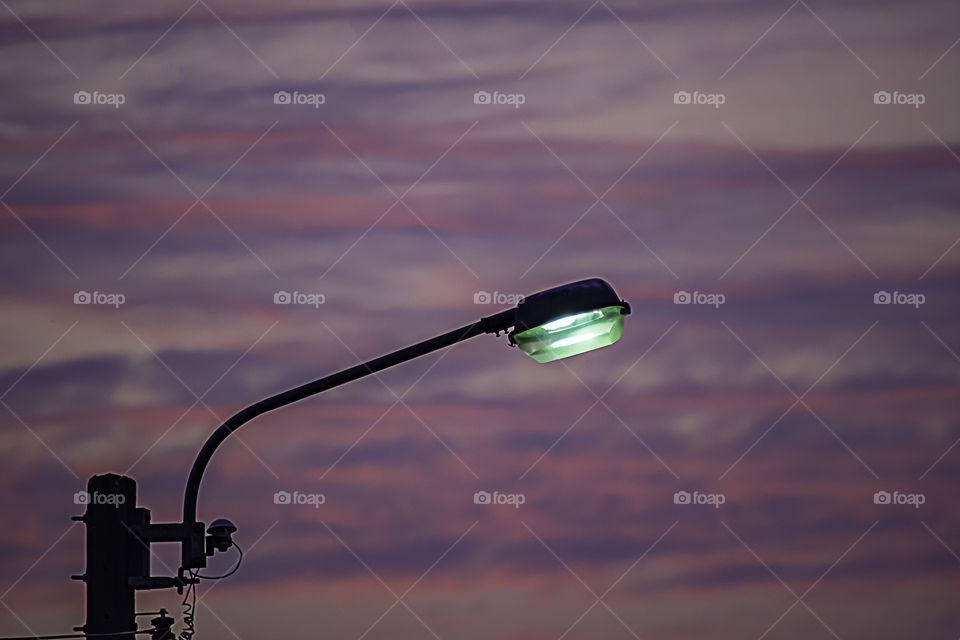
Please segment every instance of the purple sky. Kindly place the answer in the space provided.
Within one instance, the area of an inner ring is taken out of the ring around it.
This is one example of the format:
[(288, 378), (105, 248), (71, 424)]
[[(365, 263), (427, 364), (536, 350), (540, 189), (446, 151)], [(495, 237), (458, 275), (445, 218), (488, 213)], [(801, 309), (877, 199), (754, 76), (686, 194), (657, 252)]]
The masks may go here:
[[(178, 519), (186, 474), (201, 443), (223, 418), (264, 396), (472, 321), (502, 308), (474, 302), (481, 291), (507, 298), (590, 276), (605, 277), (633, 307), (622, 341), (610, 348), (542, 366), (493, 337), (482, 337), (261, 418), (224, 446), (211, 463), (200, 495), (199, 518), (230, 517), (248, 554), (235, 577), (200, 587), (198, 626), (203, 638), (475, 639), (956, 638), (960, 635), (960, 526), (955, 497), (959, 472), (960, 283), (960, 5), (947, 2), (485, 2), (481, 0), (314, 3), (205, 0), (139, 3), (2, 0), (0, 4), (0, 141), (0, 293), (6, 341), (0, 359), (0, 455), (3, 507), (16, 518), (0, 534), (0, 634), (59, 633), (83, 622), (83, 547), (74, 496), (96, 472), (132, 474), (155, 522)], [(181, 611), (175, 592), (140, 594), (139, 609)], [(525, 496), (521, 507), (473, 504), (477, 490)], [(322, 506), (274, 504), (278, 491), (325, 495)], [(178, 550), (164, 544), (152, 564), (157, 576), (175, 571)], [(277, 292), (322, 295), (322, 305), (274, 305)], [(722, 294), (723, 305), (674, 304), (678, 293)], [(682, 491), (723, 497), (721, 506), (674, 503)], [(881, 491), (923, 504), (875, 504)], [(97, 293), (94, 304), (74, 304), (79, 292)], [(476, 91), (508, 104), (477, 104)], [(276, 91), (304, 104), (275, 103)]]

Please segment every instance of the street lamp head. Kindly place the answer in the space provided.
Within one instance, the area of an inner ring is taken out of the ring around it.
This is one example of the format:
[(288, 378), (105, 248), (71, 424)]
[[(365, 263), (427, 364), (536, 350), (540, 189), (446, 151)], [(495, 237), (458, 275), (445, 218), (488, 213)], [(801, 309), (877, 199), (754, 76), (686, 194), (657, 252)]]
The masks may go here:
[(540, 363), (550, 362), (613, 344), (622, 336), (624, 316), (630, 313), (630, 305), (619, 298), (611, 286), (602, 279), (592, 278), (571, 283), (543, 291), (525, 298), (516, 308), (514, 328), (508, 335), (510, 342)]

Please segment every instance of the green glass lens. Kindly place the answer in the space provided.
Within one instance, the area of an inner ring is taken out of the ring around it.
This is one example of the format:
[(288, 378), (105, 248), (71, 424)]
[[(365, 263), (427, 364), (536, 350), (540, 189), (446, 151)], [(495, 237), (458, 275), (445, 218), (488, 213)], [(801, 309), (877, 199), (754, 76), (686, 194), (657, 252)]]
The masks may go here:
[(622, 335), (624, 320), (620, 304), (582, 313), (565, 316), (516, 334), (514, 340), (520, 349), (540, 363), (548, 362), (582, 353), (615, 343)]

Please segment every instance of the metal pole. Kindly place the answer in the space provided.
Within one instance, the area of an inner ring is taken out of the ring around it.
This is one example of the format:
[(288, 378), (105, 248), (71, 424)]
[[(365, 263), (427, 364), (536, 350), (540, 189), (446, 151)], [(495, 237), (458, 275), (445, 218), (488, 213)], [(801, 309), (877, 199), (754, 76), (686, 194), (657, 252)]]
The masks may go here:
[(482, 319), (474, 323), (421, 342), (339, 372), (264, 399), (242, 410), (230, 418), (211, 435), (201, 449), (191, 469), (185, 491), (183, 511), (183, 520), (186, 524), (195, 522), (199, 489), (203, 473), (218, 446), (234, 431), (244, 424), (262, 414), (393, 366), (484, 333), (499, 333), (513, 326), (516, 310), (512, 308)]
[(135, 590), (129, 583), (130, 574), (140, 570), (139, 564), (142, 557), (142, 545), (130, 535), (130, 528), (136, 521), (136, 482), (131, 478), (114, 474), (94, 475), (88, 481), (86, 512), (81, 518), (86, 526), (86, 569), (83, 579), (86, 584), (86, 623), (82, 630), (87, 634), (118, 633), (117, 640), (134, 640), (136, 635), (122, 633), (136, 630), (135, 613)]

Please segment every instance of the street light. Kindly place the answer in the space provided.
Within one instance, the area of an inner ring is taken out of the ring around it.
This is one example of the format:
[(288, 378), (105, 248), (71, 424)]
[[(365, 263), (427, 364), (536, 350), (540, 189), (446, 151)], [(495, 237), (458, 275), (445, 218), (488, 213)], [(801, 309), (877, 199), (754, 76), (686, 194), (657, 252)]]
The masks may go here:
[[(509, 342), (542, 364), (612, 344), (622, 336), (624, 317), (631, 309), (604, 280), (593, 278), (566, 284), (527, 297), (515, 307), (481, 319), (476, 322), (261, 400), (236, 413), (211, 434), (200, 450), (190, 470), (184, 496), (182, 523), (151, 523), (150, 510), (136, 505), (136, 482), (131, 478), (113, 474), (95, 475), (87, 482), (89, 495), (110, 494), (121, 497), (116, 508), (90, 501), (84, 515), (76, 517), (87, 525), (87, 569), (84, 575), (73, 576), (87, 584), (87, 623), (78, 629), (88, 634), (112, 634), (120, 640), (133, 640), (137, 629), (135, 621), (135, 590), (175, 588), (179, 591), (198, 582), (198, 570), (206, 567), (206, 558), (235, 546), (231, 538), (237, 527), (227, 519), (217, 519), (206, 529), (196, 518), (198, 495), (203, 473), (219, 445), (237, 429), (262, 414), (484, 333), (508, 333)], [(161, 542), (181, 543), (181, 566), (176, 577), (150, 576), (150, 544)], [(155, 620), (168, 626), (169, 618), (163, 615)], [(172, 638), (168, 631), (154, 637)]]
[(514, 330), (509, 334), (510, 341), (538, 362), (543, 363), (561, 359), (612, 344), (621, 338), (625, 315), (629, 314), (630, 308), (628, 304), (620, 300), (610, 285), (599, 279), (589, 279), (550, 289), (528, 297), (517, 307)]
[[(508, 337), (510, 342), (541, 363), (571, 356), (614, 343), (622, 335), (623, 317), (630, 312), (629, 304), (619, 298), (611, 286), (602, 279), (592, 278), (559, 286), (527, 297), (515, 307), (481, 319), (474, 323), (267, 398), (247, 407), (230, 418), (211, 435), (201, 449), (190, 471), (184, 496), (183, 519), (185, 523), (195, 523), (198, 494), (203, 473), (217, 447), (234, 431), (257, 416), (368, 375), (484, 333), (499, 334), (513, 328)], [(203, 568), (204, 557), (196, 555), (189, 559), (185, 551), (183, 569)]]

